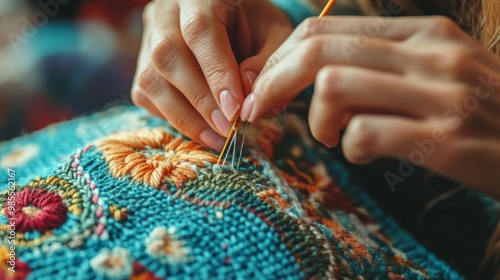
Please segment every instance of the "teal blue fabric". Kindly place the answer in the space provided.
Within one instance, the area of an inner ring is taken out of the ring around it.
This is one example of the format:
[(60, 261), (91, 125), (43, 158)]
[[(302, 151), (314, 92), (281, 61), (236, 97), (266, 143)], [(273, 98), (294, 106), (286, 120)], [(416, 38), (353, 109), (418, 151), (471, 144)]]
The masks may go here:
[(305, 18), (311, 17), (318, 16), (318, 13), (316, 12), (310, 7), (303, 3), (298, 0), (272, 0), (272, 2), (283, 10), (287, 14), (294, 26), (298, 26)]
[[(174, 156), (197, 151), (205, 157), (217, 158), (217, 154), (199, 148), (165, 122), (135, 107), (119, 107), (105, 112), (56, 125), (35, 133), (0, 144), (0, 182), (8, 182), (10, 173), (15, 172), (16, 187), (10, 190), (7, 184), (0, 184), (0, 223), (0, 251), (8, 250), (9, 220), (16, 216), (16, 276), (22, 279), (131, 279), (142, 277), (149, 279), (306, 279), (312, 278), (377, 279), (403, 278), (410, 279), (463, 279), (459, 273), (424, 248), (378, 207), (363, 190), (354, 184), (344, 166), (331, 158), (302, 132), (303, 122), (292, 115), (285, 116), (286, 127), (268, 124), (259, 129), (249, 129), (249, 138), (255, 132), (274, 133), (274, 144), (268, 147), (267, 156), (256, 150), (258, 143), (247, 144), (239, 167), (219, 166), (184, 155), (184, 161), (195, 160), (188, 164)], [(193, 171), (191, 178), (175, 179), (171, 173), (161, 177), (161, 184), (152, 184), (153, 172), (136, 175), (150, 163), (156, 166), (184, 166), (181, 176)], [(167, 148), (168, 143), (176, 142), (167, 137), (180, 137), (181, 148)], [(9, 197), (14, 197), (17, 209), (11, 215), (8, 205)], [(4, 265), (0, 271), (0, 280), (8, 275)], [(147, 161), (136, 160), (138, 156), (147, 156)], [(63, 209), (68, 212), (54, 212), (53, 209)]]

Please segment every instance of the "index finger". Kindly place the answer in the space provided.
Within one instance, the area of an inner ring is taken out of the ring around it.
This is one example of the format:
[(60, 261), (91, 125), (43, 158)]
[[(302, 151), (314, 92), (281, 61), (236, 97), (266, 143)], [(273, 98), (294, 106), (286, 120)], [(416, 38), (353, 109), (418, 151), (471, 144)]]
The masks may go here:
[(302, 22), (290, 36), (276, 51), (268, 60), (261, 73), (266, 72), (280, 61), (289, 53), (296, 48), (299, 43), (313, 36), (328, 34), (337, 35), (354, 35), (358, 36), (357, 40), (350, 44), (343, 47), (347, 55), (354, 54), (366, 46), (366, 42), (368, 38), (379, 38), (394, 41), (402, 41), (407, 39), (423, 28), (428, 28), (436, 23), (431, 20), (423, 20), (422, 17), (408, 17), (397, 19), (382, 17), (337, 16), (329, 16), (320, 18), (315, 17), (309, 18)]
[(231, 47), (230, 41), (225, 26), (222, 21), (225, 19), (218, 18), (217, 3), (203, 4), (197, 1), (179, 1), (180, 8), (181, 33), (186, 43), (196, 58), (213, 95), (219, 106), (228, 120), (233, 120), (238, 112), (244, 99), (238, 65)]

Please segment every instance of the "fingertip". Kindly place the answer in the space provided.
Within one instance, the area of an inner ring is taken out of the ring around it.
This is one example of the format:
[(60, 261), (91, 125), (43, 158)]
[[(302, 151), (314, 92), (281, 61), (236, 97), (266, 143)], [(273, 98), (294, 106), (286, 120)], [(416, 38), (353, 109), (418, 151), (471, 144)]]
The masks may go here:
[(343, 148), (344, 155), (347, 160), (348, 161), (353, 164), (362, 165), (370, 164), (371, 163), (376, 160), (377, 157), (365, 154), (356, 154), (351, 150), (347, 150)]
[(373, 152), (373, 147), (376, 147), (377, 135), (377, 131), (366, 117), (360, 116), (352, 118), (348, 125), (342, 140), (342, 146), (346, 159), (352, 163), (357, 164), (366, 164), (373, 161), (378, 157)]
[(322, 141), (321, 138), (317, 136), (312, 135), (324, 145), (330, 149), (335, 147), (339, 144), (340, 140), (340, 135), (339, 133), (332, 137), (331, 136), (326, 139), (323, 137)]
[(334, 115), (331, 114), (331, 109), (328, 104), (322, 103), (318, 103), (318, 101), (313, 99), (309, 111), (308, 121), (311, 133), (314, 138), (321, 143), (330, 148), (337, 146), (340, 140), (340, 128), (338, 125)]

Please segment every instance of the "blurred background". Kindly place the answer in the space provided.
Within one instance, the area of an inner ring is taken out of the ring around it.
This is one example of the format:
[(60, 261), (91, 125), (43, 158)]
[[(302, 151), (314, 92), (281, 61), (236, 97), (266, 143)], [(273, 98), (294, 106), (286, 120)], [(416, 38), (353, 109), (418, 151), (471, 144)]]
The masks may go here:
[[(130, 104), (130, 90), (141, 40), (142, 9), (150, 0), (0, 0), (0, 142), (40, 129), (54, 123), (102, 110), (108, 107), (123, 104)], [(384, 173), (388, 170), (398, 170), (400, 161), (380, 161), (366, 167), (349, 165), (344, 159), (342, 161), (352, 174), (353, 182), (361, 186), (389, 213), (406, 229), (441, 258), (451, 263), (467, 276), (475, 275), (488, 236), (485, 227), (491, 226), (482, 199), (468, 191), (461, 192), (453, 199), (444, 200), (430, 210), (423, 211), (430, 200), (457, 187), (455, 182), (444, 182), (431, 176), (424, 170), (419, 169), (395, 193), (386, 187)], [(331, 153), (336, 153), (335, 158), (343, 158), (340, 148)], [(349, 14), (354, 11), (342, 11)]]
[(141, 40), (141, 13), (148, 0), (0, 0), (0, 142), (82, 114), (88, 114), (113, 105), (130, 103), (129, 94)]

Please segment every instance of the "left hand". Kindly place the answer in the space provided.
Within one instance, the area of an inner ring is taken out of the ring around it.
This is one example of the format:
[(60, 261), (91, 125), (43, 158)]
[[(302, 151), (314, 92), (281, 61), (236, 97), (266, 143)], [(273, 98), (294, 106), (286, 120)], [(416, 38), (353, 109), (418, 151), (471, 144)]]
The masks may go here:
[(496, 197), (500, 198), (500, 59), (471, 38), (449, 19), (441, 17), (428, 17), (389, 19), (369, 17), (326, 17), (321, 19), (310, 19), (304, 22), (270, 58), (254, 85), (253, 92), (244, 103), (240, 118), (253, 122), (273, 109), (282, 109), (304, 89), (315, 82), (315, 92), (310, 106), (309, 123), (313, 136), (330, 148), (338, 144), (342, 127), (347, 126), (343, 141), (344, 155), (353, 163), (367, 163), (379, 157), (402, 157)]
[(239, 111), (245, 95), (249, 93), (251, 86), (264, 66), (268, 58), (283, 42), (294, 29), (284, 12), (268, 0), (205, 0), (156, 0), (149, 3), (144, 10), (143, 17), (144, 26), (142, 43), (131, 93), (132, 102), (165, 119), (184, 135), (213, 149), (220, 151), (231, 128), (231, 122)]

